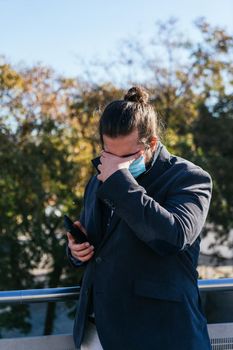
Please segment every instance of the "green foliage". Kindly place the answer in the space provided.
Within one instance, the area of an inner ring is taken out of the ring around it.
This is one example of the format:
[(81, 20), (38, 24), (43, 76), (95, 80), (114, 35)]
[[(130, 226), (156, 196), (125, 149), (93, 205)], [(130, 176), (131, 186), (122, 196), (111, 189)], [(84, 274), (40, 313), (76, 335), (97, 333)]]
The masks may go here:
[(215, 224), (215, 230), (227, 238), (229, 232), (233, 225), (233, 218), (232, 214), (233, 210), (233, 190), (232, 175), (233, 131), (233, 100), (232, 96), (225, 96), (215, 104), (210, 112), (205, 105), (199, 106), (199, 116), (194, 129), (194, 137), (196, 146), (203, 152), (197, 156), (203, 167), (208, 169), (213, 178), (214, 185), (213, 194), (213, 199), (209, 216), (209, 221)]

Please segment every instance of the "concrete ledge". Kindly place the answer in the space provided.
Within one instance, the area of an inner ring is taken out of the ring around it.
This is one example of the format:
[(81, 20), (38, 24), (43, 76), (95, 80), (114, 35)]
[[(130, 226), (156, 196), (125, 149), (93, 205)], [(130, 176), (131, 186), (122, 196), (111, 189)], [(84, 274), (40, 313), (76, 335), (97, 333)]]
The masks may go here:
[(73, 339), (70, 334), (66, 335), (54, 335), (46, 336), (32, 337), (28, 337), (8, 339), (0, 339), (0, 350), (56, 350), (77, 350), (74, 345)]
[[(0, 350), (64, 350), (77, 350), (74, 345), (73, 339), (71, 334), (66, 334), (62, 335), (56, 335), (33, 337), (29, 337), (6, 339), (0, 339)], [(208, 330), (211, 340), (212, 350), (226, 350), (233, 349), (233, 323), (224, 323), (220, 324), (208, 324)]]
[(211, 341), (212, 349), (215, 350), (226, 350), (233, 349), (233, 323), (223, 323), (219, 324), (209, 324), (208, 326), (208, 330)]

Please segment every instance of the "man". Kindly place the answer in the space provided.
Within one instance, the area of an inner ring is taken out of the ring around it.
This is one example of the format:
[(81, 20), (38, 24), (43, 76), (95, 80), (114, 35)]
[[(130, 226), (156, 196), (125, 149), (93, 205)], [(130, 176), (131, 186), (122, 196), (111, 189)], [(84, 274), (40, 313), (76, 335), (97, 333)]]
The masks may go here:
[(93, 161), (99, 174), (90, 179), (85, 191), (84, 206), (80, 219), (76, 224), (87, 234), (89, 245), (76, 243), (68, 233), (68, 255), (74, 266), (86, 265), (74, 327), (74, 338), (76, 346), (82, 349), (126, 350), (207, 350), (211, 349), (207, 331), (206, 320), (203, 314), (197, 282), (198, 275), (196, 269), (199, 253), (200, 233), (206, 219), (210, 201), (212, 185), (210, 175), (199, 167), (188, 161), (170, 154), (160, 141), (157, 115), (148, 101), (148, 94), (141, 88), (136, 87), (129, 90), (124, 100), (114, 101), (105, 108), (100, 120), (100, 136), (103, 148), (101, 156)]

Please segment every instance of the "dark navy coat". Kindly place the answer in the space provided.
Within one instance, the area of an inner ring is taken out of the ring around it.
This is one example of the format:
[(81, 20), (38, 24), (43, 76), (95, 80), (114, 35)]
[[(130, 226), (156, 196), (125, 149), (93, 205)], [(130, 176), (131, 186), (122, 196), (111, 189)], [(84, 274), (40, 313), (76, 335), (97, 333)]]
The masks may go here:
[[(203, 314), (197, 282), (198, 275), (196, 270), (199, 252), (200, 238), (199, 236), (205, 222), (210, 203), (212, 184), (209, 174), (199, 167), (188, 161), (170, 154), (162, 144), (159, 155), (151, 168), (135, 180), (128, 169), (118, 170), (103, 183), (94, 176), (89, 182), (85, 190), (84, 209), (80, 219), (88, 233), (89, 239), (95, 247), (95, 255), (86, 265), (82, 283), (81, 294), (74, 325), (74, 340), (78, 348), (82, 341), (92, 294), (97, 331), (104, 350), (211, 350), (207, 329), (206, 320)], [(115, 211), (107, 232), (102, 241), (101, 203), (105, 203)]]

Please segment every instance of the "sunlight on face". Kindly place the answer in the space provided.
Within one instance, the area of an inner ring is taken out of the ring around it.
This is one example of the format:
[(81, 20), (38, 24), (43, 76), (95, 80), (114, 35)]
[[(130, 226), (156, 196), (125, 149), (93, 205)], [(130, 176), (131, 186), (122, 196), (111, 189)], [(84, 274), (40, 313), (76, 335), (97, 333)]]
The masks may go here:
[(153, 138), (153, 139), (149, 148), (149, 150), (145, 150), (145, 145), (141, 143), (139, 143), (138, 130), (133, 130), (130, 134), (126, 135), (116, 136), (118, 137), (113, 138), (106, 135), (103, 135), (103, 139), (104, 149), (105, 151), (110, 153), (119, 157), (124, 157), (132, 155), (137, 153), (138, 151), (143, 150), (145, 155), (145, 158), (146, 162), (150, 160), (152, 153), (155, 149), (157, 144), (157, 137)]
[(124, 157), (136, 153), (141, 150), (144, 150), (144, 145), (140, 144), (138, 140), (138, 132), (139, 131), (135, 130), (128, 135), (118, 136), (114, 138), (104, 135), (103, 136), (104, 150), (110, 153), (120, 157)]

